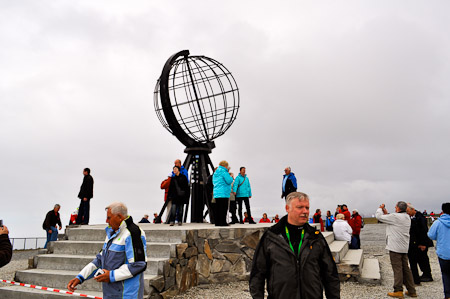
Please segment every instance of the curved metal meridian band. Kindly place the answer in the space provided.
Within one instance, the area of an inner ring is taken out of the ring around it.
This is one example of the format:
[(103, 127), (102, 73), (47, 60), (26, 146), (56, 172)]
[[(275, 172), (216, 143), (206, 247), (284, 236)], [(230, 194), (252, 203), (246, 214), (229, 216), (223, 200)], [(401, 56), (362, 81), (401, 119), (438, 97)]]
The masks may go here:
[(169, 77), (172, 66), (177, 59), (181, 56), (187, 57), (189, 54), (189, 50), (183, 50), (171, 56), (166, 62), (163, 69), (160, 79), (160, 95), (163, 113), (164, 113), (166, 121), (173, 133), (181, 143), (182, 143), (187, 147), (198, 146), (202, 146), (188, 135), (179, 124), (173, 111), (170, 99), (169, 90)]

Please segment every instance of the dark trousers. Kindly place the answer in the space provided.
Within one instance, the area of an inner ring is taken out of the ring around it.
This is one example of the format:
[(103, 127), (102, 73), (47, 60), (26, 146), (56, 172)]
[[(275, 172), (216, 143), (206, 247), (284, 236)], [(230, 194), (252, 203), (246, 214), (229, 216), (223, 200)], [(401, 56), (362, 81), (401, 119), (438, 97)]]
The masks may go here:
[(360, 249), (361, 247), (360, 239), (360, 235), (358, 234), (352, 234), (352, 238), (353, 236), (356, 240), (356, 245), (354, 249)]
[(410, 294), (416, 294), (416, 290), (414, 284), (413, 277), (410, 269), (408, 265), (408, 260), (407, 253), (398, 253), (389, 251), (391, 264), (394, 274), (394, 292), (403, 291), (403, 283), (407, 289)]
[(77, 217), (76, 224), (88, 224), (89, 222), (90, 200), (91, 199), (87, 199), (87, 201), (84, 201), (82, 198), (81, 200)]
[(172, 202), (171, 210), (169, 218), (169, 222), (173, 223), (175, 220), (179, 223), (182, 223), (183, 216), (184, 204), (176, 204)]
[(427, 247), (425, 251), (420, 250), (418, 247), (413, 245), (409, 247), (408, 256), (412, 274), (415, 283), (418, 284), (420, 283), (420, 277), (418, 271), (418, 265), (423, 273), (423, 277), (425, 277), (432, 278), (430, 265), (429, 260), (427, 253), (428, 252), (428, 248)]
[(231, 214), (231, 222), (234, 223), (238, 223), (239, 221), (236, 215), (236, 201), (234, 200), (230, 200), (230, 206), (229, 210)]
[(442, 275), (443, 286), (444, 288), (444, 293), (446, 298), (450, 298), (450, 260), (446, 260), (439, 258), (438, 257)]
[(228, 211), (228, 204), (229, 198), (216, 198), (215, 209), (214, 217), (215, 219), (215, 226), (228, 226), (228, 224), (226, 220), (226, 218)]
[(239, 219), (240, 223), (243, 223), (242, 208), (242, 203), (244, 202), (248, 216), (248, 219), (252, 219), (250, 208), (249, 199), (248, 197), (236, 197), (236, 201), (238, 206), (238, 211)]

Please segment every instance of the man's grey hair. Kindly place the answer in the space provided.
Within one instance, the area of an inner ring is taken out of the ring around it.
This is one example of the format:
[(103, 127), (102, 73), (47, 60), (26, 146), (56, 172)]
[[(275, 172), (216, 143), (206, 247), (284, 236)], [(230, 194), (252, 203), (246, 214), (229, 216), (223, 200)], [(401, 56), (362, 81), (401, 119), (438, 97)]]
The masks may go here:
[(290, 171), (291, 171), (291, 167), (289, 166), (285, 167)]
[(416, 210), (415, 209), (414, 206), (410, 203), (408, 203), (407, 206), (407, 208), (412, 209)]
[(58, 204), (55, 204), (54, 207), (55, 208), (59, 208), (62, 207)]
[(405, 212), (407, 210), (407, 206), (408, 206), (406, 202), (402, 201), (399, 201), (397, 204), (398, 209), (399, 207), (400, 212)]
[(304, 200), (308, 200), (309, 202), (309, 198), (307, 194), (300, 192), (291, 192), (286, 198), (286, 205), (288, 205), (290, 206), (292, 200), (297, 198), (298, 199), (301, 201)]
[(110, 209), (112, 214), (115, 215), (121, 214), (122, 216), (127, 217), (128, 217), (128, 213), (126, 205), (120, 202), (113, 202), (108, 206), (104, 209), (106, 210)]

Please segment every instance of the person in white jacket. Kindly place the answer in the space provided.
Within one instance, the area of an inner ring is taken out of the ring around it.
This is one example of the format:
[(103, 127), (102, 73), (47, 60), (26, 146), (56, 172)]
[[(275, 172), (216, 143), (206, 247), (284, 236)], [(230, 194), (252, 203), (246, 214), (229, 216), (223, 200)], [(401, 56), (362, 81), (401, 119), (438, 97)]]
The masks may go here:
[(404, 283), (407, 289), (406, 295), (412, 297), (417, 297), (416, 289), (415, 288), (412, 273), (408, 265), (408, 256), (407, 256), (409, 245), (411, 220), (409, 216), (406, 212), (407, 208), (406, 202), (400, 201), (395, 205), (395, 213), (388, 214), (384, 204), (381, 204), (376, 213), (376, 218), (381, 222), (387, 224), (386, 231), (386, 249), (389, 250), (390, 259), (394, 275), (394, 292), (389, 292), (387, 296), (399, 298), (404, 298), (403, 289), (403, 285)]
[(344, 220), (345, 218), (344, 214), (338, 214), (337, 213), (335, 222), (333, 224), (333, 230), (335, 238), (335, 240), (343, 241), (347, 241), (350, 245), (351, 241), (352, 233), (352, 229), (348, 222)]

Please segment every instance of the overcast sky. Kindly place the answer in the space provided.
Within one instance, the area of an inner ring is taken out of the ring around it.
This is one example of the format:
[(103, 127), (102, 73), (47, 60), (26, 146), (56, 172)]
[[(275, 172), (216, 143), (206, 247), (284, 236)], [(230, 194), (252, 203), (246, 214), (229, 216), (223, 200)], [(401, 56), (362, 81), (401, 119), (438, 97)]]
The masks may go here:
[(0, 120), (1, 202), (0, 217), (9, 228), (12, 237), (45, 236), (41, 227), (46, 213), (57, 203), (62, 204), (61, 215), (64, 226), (68, 223), (70, 214), (79, 204), (77, 197), (84, 167), (90, 167), (95, 181), (94, 197), (91, 201), (91, 223), (103, 223), (105, 219), (104, 207), (112, 201), (124, 201), (135, 219), (160, 210), (164, 198), (159, 184), (169, 174), (175, 158), (185, 159), (184, 146), (159, 123), (153, 108), (153, 90), (166, 60), (174, 53), (187, 48), (194, 55), (204, 55), (220, 61), (232, 72), (240, 89), (241, 105), (236, 121), (224, 136), (217, 139), (211, 158), (216, 166), (220, 160), (228, 160), (233, 172), (237, 173), (240, 166), (246, 166), (253, 192), (251, 203), (253, 215), (284, 213), (284, 202), (280, 198), (283, 169), (290, 165), (299, 182), (299, 190), (311, 195), (311, 209), (334, 210), (337, 204), (344, 203), (370, 216), (382, 202), (391, 212), (397, 200), (412, 202), (418, 209), (439, 212), (442, 203), (449, 201), (450, 159), (450, 25), (448, 1), (127, 1), (0, 1)]

